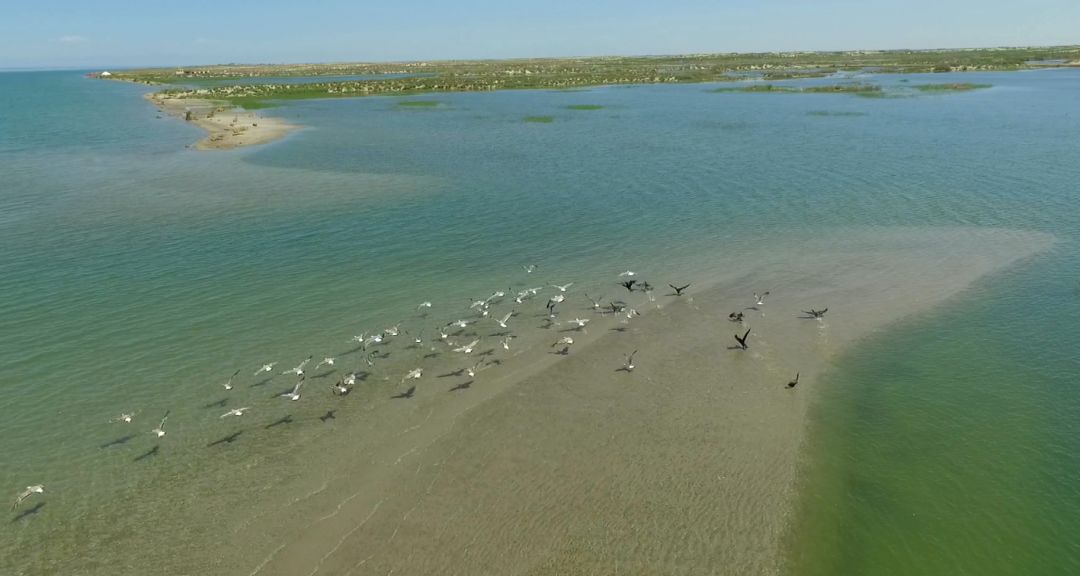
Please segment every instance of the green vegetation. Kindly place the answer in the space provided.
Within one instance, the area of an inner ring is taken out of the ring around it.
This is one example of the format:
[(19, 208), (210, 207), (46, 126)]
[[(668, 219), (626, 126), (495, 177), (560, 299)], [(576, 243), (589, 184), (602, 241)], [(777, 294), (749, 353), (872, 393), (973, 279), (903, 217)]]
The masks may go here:
[[(762, 79), (767, 81), (819, 77), (837, 73), (870, 71), (879, 73), (954, 72), (997, 70), (1015, 70), (1044, 67), (1051, 61), (1060, 66), (1080, 66), (1080, 46), (1022, 48), (824, 52), (790, 52), (637, 57), (613, 57), (388, 63), (381, 64), (361, 63), (286, 65), (227, 65), (172, 69), (142, 69), (115, 72), (110, 79), (173, 86), (161, 92), (164, 97), (218, 100), (253, 108), (261, 101), (276, 100), (448, 92), (487, 91), (511, 89), (549, 89), (564, 90), (606, 85), (621, 86), (661, 83), (692, 83), (726, 81), (737, 77)], [(327, 76), (327, 81), (310, 83), (241, 84), (244, 80), (256, 77), (282, 78)], [(845, 88), (837, 91), (869, 96), (881, 96), (873, 90), (859, 91)], [(340, 80), (341, 76), (377, 76), (366, 80)], [(756, 87), (745, 91), (793, 91), (784, 89)]]
[(427, 108), (436, 107), (442, 104), (438, 101), (418, 100), (409, 100), (405, 101), (398, 102), (398, 106), (405, 107), (410, 107)]
[(601, 105), (587, 104), (575, 104), (566, 106), (566, 108), (571, 110), (586, 111), (599, 110), (605, 107)]
[(811, 111), (807, 112), (807, 115), (821, 117), (857, 117), (866, 116), (867, 113), (850, 111), (828, 111), (819, 110), (815, 111)]
[(914, 88), (922, 92), (931, 93), (954, 92), (972, 91), (992, 87), (988, 84), (960, 83), (947, 83), (945, 84), (925, 84), (913, 85)]
[(862, 95), (878, 95), (883, 92), (881, 86), (873, 84), (861, 83), (840, 84), (819, 86), (779, 86), (771, 84), (753, 84), (746, 86), (717, 88), (710, 91), (713, 92), (780, 93), (848, 93)]
[(550, 123), (554, 122), (554, 117), (550, 116), (527, 116), (523, 118), (523, 122), (530, 123)]

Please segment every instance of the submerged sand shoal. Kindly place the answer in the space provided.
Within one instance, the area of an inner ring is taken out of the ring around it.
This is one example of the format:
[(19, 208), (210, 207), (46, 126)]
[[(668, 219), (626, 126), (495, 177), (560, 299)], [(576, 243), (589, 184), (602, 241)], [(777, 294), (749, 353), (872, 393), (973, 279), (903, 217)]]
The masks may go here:
[(207, 136), (192, 146), (200, 150), (222, 150), (264, 144), (278, 139), (299, 128), (279, 118), (260, 116), (253, 112), (224, 105), (220, 102), (210, 100), (170, 98), (166, 95), (158, 94), (148, 94), (144, 97), (154, 104), (160, 110), (174, 117), (191, 122), (207, 132)]
[[(594, 321), (568, 358), (554, 355), (543, 344), (519, 353), (463, 393), (451, 393), (435, 378), (419, 383), (425, 396), (372, 410), (362, 425), (341, 433), (333, 474), (325, 469), (296, 484), (310, 492), (277, 509), (260, 511), (234, 531), (230, 544), (236, 573), (269, 575), (286, 574), (776, 574), (780, 571), (781, 541), (790, 521), (807, 409), (831, 362), (861, 338), (905, 318), (927, 312), (984, 276), (1050, 247), (1055, 240), (1044, 234), (967, 228), (963, 230), (897, 230), (850, 234), (850, 251), (841, 243), (808, 241), (761, 263), (759, 269), (678, 298), (659, 290), (647, 313), (625, 325), (614, 317)], [(749, 351), (730, 349), (737, 326), (726, 315), (752, 304), (747, 295), (766, 289), (773, 293), (759, 310), (746, 310), (746, 325), (752, 328)], [(831, 310), (822, 322), (799, 318), (799, 311), (813, 307)], [(638, 349), (634, 372), (619, 371), (626, 353)], [(798, 371), (802, 376), (797, 390), (783, 386)]]

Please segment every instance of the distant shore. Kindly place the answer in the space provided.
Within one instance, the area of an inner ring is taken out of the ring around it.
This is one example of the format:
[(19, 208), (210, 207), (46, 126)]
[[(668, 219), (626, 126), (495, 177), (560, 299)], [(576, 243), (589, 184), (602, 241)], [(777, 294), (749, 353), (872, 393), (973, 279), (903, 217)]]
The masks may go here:
[(216, 101), (200, 99), (181, 99), (171, 98), (161, 94), (147, 94), (145, 98), (168, 115), (193, 123), (207, 132), (207, 136), (192, 146), (199, 150), (224, 150), (263, 144), (279, 139), (300, 127), (278, 118), (260, 116), (254, 113)]

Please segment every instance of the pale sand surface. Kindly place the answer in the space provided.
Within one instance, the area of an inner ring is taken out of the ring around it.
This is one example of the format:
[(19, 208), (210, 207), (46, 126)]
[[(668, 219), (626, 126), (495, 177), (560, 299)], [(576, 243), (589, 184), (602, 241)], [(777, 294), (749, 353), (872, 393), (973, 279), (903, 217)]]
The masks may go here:
[[(205, 560), (221, 573), (276, 575), (315, 574), (775, 574), (780, 570), (781, 541), (790, 519), (806, 410), (832, 361), (860, 338), (901, 319), (931, 310), (981, 277), (1048, 248), (1055, 240), (1043, 234), (968, 228), (964, 230), (894, 230), (852, 234), (849, 251), (835, 241), (808, 240), (760, 263), (750, 276), (738, 272), (678, 299), (659, 289), (645, 314), (625, 325), (612, 318), (594, 320), (567, 358), (548, 353), (557, 328), (479, 376), (469, 390), (446, 391), (456, 380), (442, 380), (429, 370), (412, 400), (364, 400), (365, 415), (335, 432), (338, 442), (325, 448), (334, 465), (300, 474), (290, 482), (293, 497), (242, 520), (223, 520), (231, 531), (225, 559)], [(746, 325), (753, 327), (748, 351), (730, 350), (737, 326), (725, 316), (754, 303), (748, 295), (766, 289), (773, 291), (760, 311), (746, 310)], [(825, 321), (799, 319), (799, 309), (830, 307)], [(618, 372), (624, 354), (639, 349), (634, 373)], [(783, 386), (798, 370), (803, 376), (795, 391)]]
[(278, 118), (260, 116), (252, 112), (208, 100), (171, 98), (158, 94), (146, 94), (146, 98), (165, 113), (184, 120), (187, 112), (191, 111), (191, 122), (207, 132), (207, 137), (194, 144), (194, 148), (201, 150), (221, 150), (263, 144), (276, 140), (299, 128)]

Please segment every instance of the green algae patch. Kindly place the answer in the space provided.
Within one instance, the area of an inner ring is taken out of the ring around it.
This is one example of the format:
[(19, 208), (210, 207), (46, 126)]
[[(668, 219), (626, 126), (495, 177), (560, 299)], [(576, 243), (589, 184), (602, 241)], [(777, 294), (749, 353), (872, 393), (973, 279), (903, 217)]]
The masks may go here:
[(554, 116), (527, 116), (522, 119), (523, 122), (528, 123), (544, 123), (546, 124), (554, 122)]
[(396, 103), (399, 107), (418, 108), (432, 108), (440, 106), (442, 102), (429, 100), (408, 100)]
[(574, 104), (573, 105), (569, 105), (565, 108), (572, 110), (587, 111), (599, 110), (605, 107), (601, 105), (589, 104)]
[(989, 88), (993, 85), (987, 84), (965, 83), (922, 84), (912, 86), (921, 92), (928, 93), (967, 92), (982, 89)]

